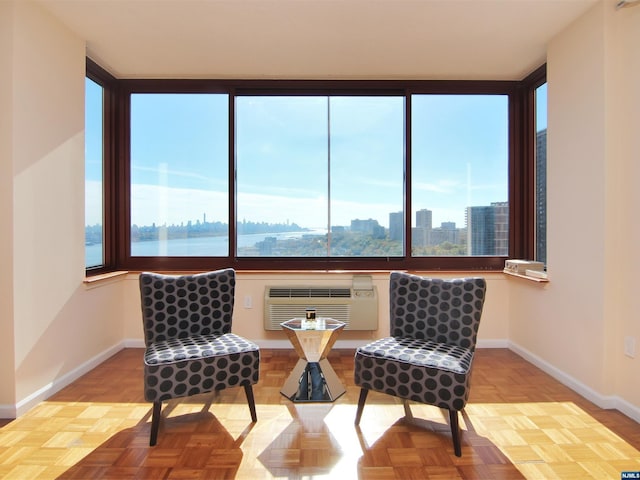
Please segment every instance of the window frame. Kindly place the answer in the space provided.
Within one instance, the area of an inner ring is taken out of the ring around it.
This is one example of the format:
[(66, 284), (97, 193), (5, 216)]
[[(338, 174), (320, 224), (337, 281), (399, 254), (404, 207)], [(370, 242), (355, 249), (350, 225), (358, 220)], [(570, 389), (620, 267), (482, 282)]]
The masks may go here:
[(536, 207), (537, 195), (536, 164), (536, 92), (537, 88), (547, 82), (546, 63), (528, 75), (522, 82), (520, 103), (523, 111), (520, 117), (522, 122), (521, 131), (522, 143), (519, 152), (522, 160), (521, 165), (523, 170), (520, 186), (522, 193), (521, 198), (524, 203), (523, 207), (529, 216), (526, 224), (521, 226), (523, 242), (520, 253), (512, 258), (520, 258), (532, 260), (536, 260), (537, 215)]
[[(87, 275), (116, 270), (197, 271), (229, 267), (239, 270), (276, 271), (294, 271), (359, 270), (502, 271), (506, 258), (532, 258), (535, 246), (535, 170), (533, 170), (535, 138), (532, 103), (535, 83), (530, 79), (547, 79), (544, 65), (524, 81), (368, 80), (243, 80), (115, 79), (88, 59), (86, 75), (105, 86), (105, 155), (105, 265), (100, 268), (87, 270)], [(405, 156), (404, 175), (405, 255), (400, 257), (237, 257), (234, 253), (236, 249), (235, 120), (235, 97), (246, 95), (350, 95), (405, 95)], [(229, 95), (229, 241), (230, 255), (223, 257), (131, 257), (130, 251), (130, 95), (140, 93), (225, 93)], [(509, 256), (411, 256), (411, 98), (413, 94), (507, 95), (508, 99), (508, 150)]]
[(117, 226), (117, 217), (114, 213), (118, 211), (118, 205), (115, 198), (117, 173), (116, 156), (117, 148), (116, 117), (118, 96), (117, 95), (117, 80), (110, 74), (91, 59), (86, 58), (86, 77), (103, 88), (103, 103), (102, 107), (103, 117), (103, 177), (102, 181), (103, 195), (103, 264), (86, 268), (86, 276), (96, 275), (116, 270), (116, 261), (115, 248), (117, 243), (115, 234)]
[[(530, 147), (524, 154), (530, 164), (531, 186), (531, 199), (533, 211), (532, 226), (532, 243), (530, 256), (528, 258), (538, 261), (543, 261), (538, 256), (537, 242), (538, 242), (537, 194), (538, 190), (537, 179), (537, 117), (537, 89), (547, 82), (546, 65), (542, 65), (522, 81), (527, 94), (526, 101), (530, 109), (528, 113), (528, 119), (530, 122)], [(546, 201), (545, 197), (545, 214), (548, 219)], [(546, 226), (544, 242), (546, 251)], [(548, 135), (548, 125), (546, 129)]]

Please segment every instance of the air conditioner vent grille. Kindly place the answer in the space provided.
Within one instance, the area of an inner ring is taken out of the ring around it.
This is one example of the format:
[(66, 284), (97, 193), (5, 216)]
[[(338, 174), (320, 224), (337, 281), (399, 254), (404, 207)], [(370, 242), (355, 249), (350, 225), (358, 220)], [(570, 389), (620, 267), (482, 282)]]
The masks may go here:
[(354, 275), (351, 288), (340, 285), (320, 285), (314, 286), (304, 285), (266, 285), (264, 291), (264, 330), (282, 330), (281, 323), (294, 318), (303, 318), (306, 314), (306, 309), (311, 308), (316, 309), (316, 317), (332, 318), (346, 323), (345, 330), (363, 330), (375, 331), (378, 327), (378, 299), (376, 287), (372, 283), (371, 275)]
[(271, 287), (269, 290), (269, 297), (272, 298), (351, 298), (351, 292), (350, 288), (285, 288)]

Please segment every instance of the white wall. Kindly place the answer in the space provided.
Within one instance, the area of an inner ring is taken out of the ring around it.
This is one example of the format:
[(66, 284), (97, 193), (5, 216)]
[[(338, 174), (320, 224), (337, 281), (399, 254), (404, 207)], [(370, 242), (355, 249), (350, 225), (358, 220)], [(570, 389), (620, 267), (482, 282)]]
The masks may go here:
[(605, 168), (604, 145), (604, 80), (603, 27), (598, 9), (594, 9), (549, 44), (547, 69), (548, 93), (547, 200), (547, 235), (548, 267), (551, 283), (542, 292), (528, 285), (514, 284), (511, 340), (600, 392), (604, 390), (603, 351), (604, 320), (603, 289), (605, 232), (604, 227), (604, 179)]
[[(633, 300), (633, 280), (639, 261), (640, 228), (633, 216), (640, 199), (635, 183), (639, 173), (640, 62), (637, 52), (640, 18), (640, 7), (613, 11), (613, 2), (602, 1), (549, 44), (548, 249), (550, 284), (543, 285), (490, 272), (486, 306), (479, 337), (482, 346), (500, 346), (509, 342), (514, 348), (595, 401), (635, 414), (640, 410), (640, 356), (632, 360), (621, 353), (624, 335), (640, 339), (640, 328)], [(84, 42), (31, 2), (0, 2), (0, 101), (0, 222), (10, 227), (0, 232), (0, 259), (5, 276), (0, 281), (0, 382), (0, 416), (12, 409), (20, 413), (34, 401), (46, 396), (130, 340), (134, 343), (143, 341), (136, 274), (92, 288), (84, 286), (83, 230), (84, 160)], [(266, 345), (282, 339), (281, 333), (263, 331), (261, 301), (265, 285), (274, 282), (291, 283), (301, 278), (296, 274), (239, 273), (235, 331)], [(380, 329), (373, 333), (344, 332), (344, 342), (364, 341), (388, 333), (387, 274), (374, 275), (380, 295)], [(304, 282), (330, 283), (351, 281), (342, 274), (308, 274)], [(252, 295), (254, 309), (245, 309), (241, 303), (245, 295)]]
[[(640, 76), (640, 6), (617, 10), (605, 9), (606, 40), (606, 57), (610, 73), (606, 81), (607, 109), (606, 115), (607, 129), (607, 162), (610, 167), (607, 173), (607, 221), (604, 227), (609, 236), (605, 298), (607, 303), (608, 337), (607, 349), (609, 360), (607, 374), (612, 378), (613, 392), (626, 409), (634, 406), (640, 411), (640, 315), (635, 304), (637, 273), (640, 269), (640, 225), (637, 220), (637, 211), (640, 206), (640, 190), (637, 185), (640, 178)], [(636, 358), (631, 358), (623, 354), (624, 337), (633, 337), (636, 342)]]
[[(263, 303), (265, 286), (277, 285), (332, 286), (351, 286), (353, 274), (348, 272), (340, 273), (253, 273), (238, 272), (234, 313), (233, 331), (254, 341), (264, 348), (286, 348), (290, 346), (285, 334), (280, 331), (265, 331), (263, 319)], [(476, 275), (488, 278), (487, 297), (478, 337), (480, 347), (506, 347), (508, 334), (508, 283), (503, 274), (483, 272)], [(350, 348), (389, 334), (389, 273), (372, 273), (373, 282), (378, 292), (378, 331), (342, 331), (335, 348)], [(125, 296), (123, 318), (125, 322), (124, 333), (129, 345), (143, 345), (143, 338), (138, 281), (138, 276), (131, 273), (124, 282)], [(415, 272), (421, 274), (448, 278), (465, 275), (438, 272)], [(250, 296), (252, 300), (252, 308), (244, 308), (244, 296)]]
[[(9, 154), (2, 149), (2, 182), (8, 183), (2, 194), (1, 220), (8, 220), (10, 239), (0, 237), (12, 262), (2, 273), (11, 275), (10, 297), (7, 307), (3, 306), (2, 325), (9, 335), (0, 339), (2, 355), (13, 354), (13, 361), (6, 361), (13, 371), (15, 389), (10, 398), (1, 398), (0, 410), (6, 411), (7, 403), (19, 409), (26, 400), (49, 394), (67, 380), (69, 374), (120, 343), (122, 336), (122, 325), (117, 299), (121, 289), (119, 285), (99, 292), (84, 288), (84, 102), (85, 46), (83, 41), (37, 6), (29, 2), (3, 2), (1, 8), (11, 14), (2, 16), (11, 37), (7, 44), (3, 43), (3, 75), (12, 79), (11, 84), (2, 84), (2, 97), (11, 99), (13, 106), (0, 114), (11, 127), (2, 133), (11, 149)], [(4, 46), (9, 45), (9, 61), (5, 61)], [(5, 191), (13, 196), (7, 202)], [(0, 375), (6, 376), (4, 363)]]
[(615, 406), (639, 418), (640, 406), (640, 358), (631, 359), (622, 355), (623, 335), (632, 335), (639, 339), (638, 313), (633, 308), (633, 277), (638, 265), (638, 237), (640, 229), (633, 215), (637, 207), (638, 143), (640, 97), (637, 91), (640, 62), (637, 51), (640, 28), (640, 8), (615, 10), (613, 2), (602, 1), (555, 38), (548, 47), (548, 148), (547, 152), (548, 264), (550, 283), (543, 287), (515, 281), (511, 290), (510, 339), (516, 349), (603, 406)]
[(0, 72), (4, 72), (0, 77), (0, 124), (0, 269), (1, 273), (0, 278), (0, 386), (0, 405), (11, 405), (15, 403), (15, 397), (13, 303), (13, 238), (11, 225), (13, 224), (13, 169), (12, 156), (13, 144), (12, 125), (13, 103), (12, 93), (13, 79), (11, 74), (13, 61), (13, 30), (12, 26), (13, 8), (12, 3), (0, 2)]

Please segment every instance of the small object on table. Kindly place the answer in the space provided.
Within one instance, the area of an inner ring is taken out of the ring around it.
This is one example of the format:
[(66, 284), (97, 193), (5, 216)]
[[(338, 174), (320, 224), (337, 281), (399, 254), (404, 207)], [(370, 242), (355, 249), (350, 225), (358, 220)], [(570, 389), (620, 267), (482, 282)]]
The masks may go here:
[(316, 310), (313, 308), (307, 308), (305, 311), (306, 316), (306, 320), (307, 321), (303, 322), (302, 328), (304, 329), (311, 330), (315, 329), (316, 323)]

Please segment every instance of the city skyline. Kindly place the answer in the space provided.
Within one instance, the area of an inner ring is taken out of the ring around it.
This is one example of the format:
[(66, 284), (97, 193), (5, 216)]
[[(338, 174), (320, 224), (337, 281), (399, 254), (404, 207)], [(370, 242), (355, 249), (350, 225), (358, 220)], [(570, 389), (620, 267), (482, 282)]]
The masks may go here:
[[(508, 202), (492, 202), (488, 205), (474, 205), (465, 207), (464, 221), (461, 227), (457, 222), (451, 221), (447, 221), (439, 222), (439, 226), (433, 226), (437, 223), (430, 220), (428, 225), (419, 220), (421, 214), (428, 212), (431, 220), (433, 211), (425, 207), (415, 210), (414, 218), (416, 223), (412, 225), (412, 229), (429, 227), (429, 229), (446, 228), (450, 228), (463, 229), (467, 227), (467, 217), (469, 208), (475, 208), (492, 207), (498, 205), (508, 205)], [(207, 215), (204, 211), (199, 218), (189, 219), (181, 221), (178, 223), (169, 223), (157, 224), (153, 222), (150, 224), (138, 224), (132, 223), (132, 227), (143, 228), (154, 227), (158, 228), (169, 227), (178, 227), (190, 225), (215, 224), (221, 224), (228, 225), (228, 222), (217, 219), (207, 219)], [(354, 223), (360, 225), (370, 222), (374, 222), (387, 230), (393, 229), (393, 220), (389, 220), (388, 225), (381, 224), (378, 220), (370, 217), (366, 218), (358, 216), (343, 224), (332, 224), (331, 229), (361, 230), (360, 226), (354, 228)], [(238, 219), (236, 224), (253, 224), (257, 225), (261, 224), (277, 226), (282, 226), (291, 225), (292, 228), (313, 231), (323, 230), (320, 228), (312, 228), (287, 220), (283, 222), (271, 222), (259, 221), (248, 219)], [(404, 212), (388, 212), (389, 219), (394, 215), (400, 215)], [(94, 227), (101, 224), (98, 222), (91, 225), (88, 224), (84, 227)], [(402, 214), (402, 222), (405, 218)]]

